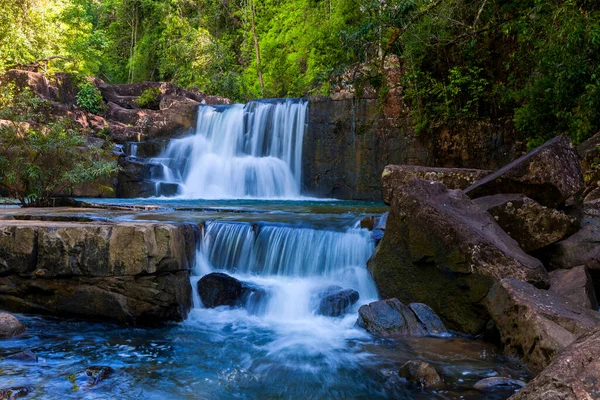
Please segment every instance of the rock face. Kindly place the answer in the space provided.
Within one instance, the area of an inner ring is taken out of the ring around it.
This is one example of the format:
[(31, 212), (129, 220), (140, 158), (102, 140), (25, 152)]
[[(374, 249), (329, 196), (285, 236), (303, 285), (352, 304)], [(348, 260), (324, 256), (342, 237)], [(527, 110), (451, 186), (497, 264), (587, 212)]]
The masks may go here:
[(490, 213), (501, 227), (514, 239), (518, 242), (521, 248), (526, 252), (530, 252), (552, 244), (574, 233), (578, 227), (577, 219), (557, 210), (543, 206), (526, 196), (517, 194), (500, 194), (475, 199), (474, 202), (484, 210)]
[(359, 317), (356, 324), (373, 334), (383, 336), (399, 335), (406, 336), (424, 336), (431, 335), (436, 336), (448, 332), (438, 316), (429, 308), (423, 304), (412, 304), (408, 307), (395, 298), (373, 302), (367, 305), (364, 305), (359, 308)]
[(566, 269), (573, 268), (583, 264), (591, 270), (600, 270), (600, 216), (585, 215), (581, 224), (582, 226), (580, 230), (566, 239), (556, 243), (551, 248), (550, 263), (553, 267)]
[(507, 277), (513, 277), (543, 287), (549, 287), (549, 277), (542, 264), (522, 251), (516, 242), (503, 231), (489, 214), (478, 207), (459, 190), (449, 191), (442, 184), (415, 180), (395, 190), (385, 235), (368, 264), (382, 297), (395, 297), (405, 302), (421, 302), (430, 306), (450, 328), (469, 333), (477, 333), (483, 330), (490, 316), (482, 303), (494, 282)]
[(216, 272), (208, 274), (201, 278), (198, 283), (198, 292), (204, 306), (208, 308), (213, 308), (221, 306), (240, 307), (248, 307), (252, 308), (258, 304), (267, 294), (264, 290), (239, 280), (223, 273)]
[(434, 182), (439, 182), (443, 184), (449, 189), (465, 189), (477, 181), (490, 174), (493, 171), (461, 168), (441, 168), (425, 167), (409, 165), (389, 165), (384, 168), (382, 175), (383, 193), (383, 199), (386, 204), (390, 204), (393, 197), (393, 190), (398, 187), (407, 183), (414, 179), (419, 179)]
[(486, 303), (489, 311), (500, 333), (505, 355), (521, 358), (525, 364), (531, 371), (539, 373), (565, 348), (570, 344), (580, 335), (600, 324), (600, 313), (575, 306), (551, 292), (538, 289), (529, 284), (513, 279), (503, 279), (490, 290)]
[(343, 289), (340, 287), (334, 287), (321, 294), (319, 304), (316, 312), (321, 315), (336, 317), (343, 314), (354, 304), (359, 300), (359, 294), (356, 290), (350, 289)]
[(4, 277), (0, 282), (0, 301), (6, 309), (18, 311), (114, 320), (121, 322), (149, 324), (169, 320), (179, 321), (185, 317), (191, 305), (191, 289), (189, 281), (189, 272), (195, 257), (196, 234), (194, 225), (139, 223), (92, 223), (21, 221), (9, 221), (0, 222), (0, 273)]
[(583, 176), (577, 155), (569, 138), (565, 136), (558, 136), (532, 151), (482, 179), (465, 190), (469, 197), (474, 198), (503, 193), (521, 193), (537, 201), (544, 206), (555, 207), (562, 205), (572, 196), (581, 191), (584, 187)]
[(381, 175), (386, 165), (397, 164), (488, 169), (496, 169), (518, 156), (522, 146), (517, 141), (518, 137), (511, 120), (479, 121), (475, 124), (451, 127), (437, 127), (415, 136), (409, 110), (403, 99), (400, 89), (392, 89), (382, 100), (375, 95), (356, 98), (350, 93), (339, 93), (330, 97), (314, 97), (310, 99), (306, 132), (303, 145), (303, 182), (305, 192), (319, 196), (363, 200), (381, 200)]
[(441, 378), (433, 366), (429, 363), (418, 360), (411, 360), (400, 367), (398, 374), (412, 383), (426, 388), (430, 388), (434, 389), (442, 387), (444, 384)]
[(567, 300), (572, 304), (584, 308), (588, 308), (597, 311), (599, 307), (592, 278), (590, 274), (585, 266), (580, 266), (569, 270), (557, 270), (550, 272), (551, 286), (550, 291), (562, 297)]
[(10, 338), (19, 334), (25, 331), (25, 326), (14, 316), (10, 314), (6, 313), (0, 313), (0, 339)]
[(580, 337), (568, 347), (542, 372), (525, 387), (510, 398), (510, 400), (569, 400), (596, 399), (600, 398), (600, 329), (594, 329)]

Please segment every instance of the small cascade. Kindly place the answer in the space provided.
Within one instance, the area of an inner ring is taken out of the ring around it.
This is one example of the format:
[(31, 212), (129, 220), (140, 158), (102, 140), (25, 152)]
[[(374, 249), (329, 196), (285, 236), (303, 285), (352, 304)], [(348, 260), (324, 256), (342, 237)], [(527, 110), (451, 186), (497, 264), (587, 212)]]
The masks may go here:
[(277, 99), (222, 106), (200, 106), (198, 110), (197, 125), (194, 135), (170, 141), (168, 147), (157, 157), (150, 162), (164, 166), (163, 170), (155, 169), (152, 178), (158, 183), (179, 184), (179, 196), (186, 198), (296, 198), (300, 196), (301, 176), (302, 146), (308, 102), (302, 99)]

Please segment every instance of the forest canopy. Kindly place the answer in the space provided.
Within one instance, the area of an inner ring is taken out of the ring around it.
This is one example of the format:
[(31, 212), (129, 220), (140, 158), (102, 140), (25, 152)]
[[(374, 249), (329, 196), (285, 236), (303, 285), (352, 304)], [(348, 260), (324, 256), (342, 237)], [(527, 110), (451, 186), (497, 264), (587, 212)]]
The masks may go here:
[[(490, 118), (513, 118), (516, 127), (533, 145), (559, 133), (567, 133), (576, 141), (581, 141), (600, 130), (600, 2), (594, 0), (201, 0), (0, 0), (0, 70), (26, 65), (53, 56), (62, 56), (46, 62), (50, 70), (63, 70), (96, 76), (110, 83), (129, 83), (150, 80), (163, 80), (241, 101), (262, 97), (296, 97), (330, 93), (335, 87), (372, 85), (382, 96), (392, 88), (385, 78), (384, 68), (393, 55), (401, 63), (403, 92), (411, 109), (417, 133), (433, 124), (446, 124)], [(362, 71), (356, 81), (348, 71), (355, 69)]]

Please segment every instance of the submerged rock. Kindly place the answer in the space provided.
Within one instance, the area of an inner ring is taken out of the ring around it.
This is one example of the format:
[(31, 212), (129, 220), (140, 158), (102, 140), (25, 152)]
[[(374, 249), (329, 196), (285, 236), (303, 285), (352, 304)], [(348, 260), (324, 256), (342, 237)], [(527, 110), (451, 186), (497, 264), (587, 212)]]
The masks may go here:
[(597, 328), (581, 336), (554, 359), (552, 363), (522, 389), (509, 399), (513, 400), (567, 400), (596, 399), (600, 398), (600, 329)]
[(511, 388), (516, 388), (516, 389), (524, 387), (526, 383), (522, 381), (510, 378), (504, 377), (491, 377), (482, 379), (475, 383), (474, 388), (481, 391), (492, 391), (500, 389)]
[(519, 357), (530, 370), (537, 373), (541, 372), (561, 351), (574, 341), (577, 337), (600, 324), (600, 313), (571, 304), (552, 292), (538, 289), (531, 285), (515, 279), (504, 279), (494, 285), (487, 297), (486, 305), (500, 333), (504, 351), (507, 356)]
[(414, 180), (396, 189), (384, 236), (368, 264), (381, 295), (388, 298), (395, 297), (407, 303), (418, 302), (427, 304), (439, 315), (449, 328), (473, 334), (482, 332), (490, 316), (482, 303), (494, 282), (506, 277), (512, 277), (543, 287), (549, 287), (548, 274), (540, 261), (524, 253), (517, 243), (504, 232), (487, 212), (483, 211), (459, 190), (447, 190), (441, 183)]
[(0, 339), (10, 338), (19, 334), (25, 331), (25, 327), (16, 317), (11, 314), (7, 313), (0, 313)]
[(450, 189), (464, 189), (493, 172), (488, 170), (483, 170), (460, 168), (443, 168), (427, 167), (412, 165), (387, 165), (382, 173), (383, 193), (383, 199), (386, 204), (390, 204), (392, 200), (394, 190), (400, 186), (406, 184), (415, 179), (419, 179), (432, 182), (440, 182)]
[(585, 266), (580, 266), (567, 270), (557, 270), (550, 272), (551, 286), (550, 291), (564, 298), (572, 304), (584, 308), (598, 310), (598, 302), (592, 278), (590, 274)]
[(198, 293), (205, 307), (209, 308), (213, 308), (221, 306), (240, 307), (249, 306), (247, 307), (254, 310), (266, 295), (265, 290), (239, 280), (223, 273), (215, 272), (203, 276), (198, 282)]
[(3, 399), (9, 400), (16, 399), (24, 397), (28, 395), (33, 391), (33, 387), (21, 386), (23, 387), (0, 388), (0, 399), (5, 400)]
[(9, 360), (11, 360), (23, 362), (38, 362), (38, 357), (32, 352), (28, 350), (26, 350), (8, 356), (4, 359)]
[(558, 136), (493, 173), (478, 181), (464, 191), (469, 197), (474, 198), (503, 193), (521, 193), (547, 207), (556, 207), (564, 204), (566, 200), (578, 193), (584, 188), (583, 176), (578, 156), (573, 147), (570, 139), (565, 136)]
[(320, 294), (320, 299), (317, 313), (321, 315), (335, 317), (343, 314), (354, 304), (359, 300), (359, 294), (356, 290), (350, 289), (343, 289), (335, 286), (334, 288), (326, 291)]
[(515, 239), (525, 252), (530, 252), (552, 244), (574, 233), (578, 227), (577, 219), (557, 210), (543, 206), (526, 196), (518, 194), (499, 194), (475, 199), (474, 202), (492, 215), (496, 221), (508, 234), (511, 238)]
[(114, 374), (115, 370), (109, 366), (90, 366), (82, 371), (68, 376), (67, 378), (70, 380), (73, 385), (73, 391), (77, 391), (83, 386), (91, 387), (96, 385), (105, 380)]
[(396, 335), (411, 336), (425, 336), (428, 334), (424, 326), (418, 321), (416, 316), (410, 308), (402, 303), (396, 298), (378, 301), (360, 307), (358, 312), (359, 316), (357, 324), (373, 334), (384, 336)]
[(443, 387), (444, 383), (437, 371), (432, 365), (426, 362), (418, 360), (410, 360), (400, 367), (398, 374), (412, 383), (426, 388), (430, 388), (434, 389)]

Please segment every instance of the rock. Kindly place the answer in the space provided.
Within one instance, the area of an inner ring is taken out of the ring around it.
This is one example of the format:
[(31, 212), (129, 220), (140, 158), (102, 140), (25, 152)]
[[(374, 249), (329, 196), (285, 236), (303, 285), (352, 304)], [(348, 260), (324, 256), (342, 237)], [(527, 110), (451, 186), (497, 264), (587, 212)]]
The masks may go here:
[(596, 295), (592, 278), (590, 274), (585, 266), (581, 266), (568, 270), (557, 270), (550, 272), (551, 286), (550, 291), (562, 297), (571, 303), (579, 307), (597, 310), (599, 306)]
[(548, 207), (557, 207), (562, 205), (570, 198), (582, 190), (584, 186), (582, 173), (578, 157), (569, 138), (565, 136), (558, 136), (532, 151), (473, 184), (464, 191), (469, 197), (474, 198), (503, 193), (521, 193), (537, 201), (541, 204)]
[(74, 374), (67, 376), (73, 385), (73, 392), (77, 391), (82, 387), (91, 387), (96, 385), (110, 377), (116, 372), (112, 367), (108, 366), (90, 366), (84, 370)]
[(157, 185), (156, 194), (158, 196), (174, 196), (178, 194), (179, 190), (179, 185), (175, 183), (171, 183), (161, 182)]
[(587, 267), (591, 270), (600, 270), (600, 217), (585, 215), (582, 221), (582, 226), (580, 230), (566, 239), (552, 245), (550, 252), (550, 257), (549, 264), (556, 268), (568, 269), (583, 265)]
[(129, 323), (154, 324), (162, 321), (183, 320), (191, 306), (191, 286), (189, 282), (189, 271), (195, 259), (197, 226), (190, 224), (178, 224), (139, 222), (75, 222), (27, 221), (0, 221), (0, 266), (4, 266), (0, 283), (0, 304), (8, 310), (98, 319), (106, 319)]
[(376, 221), (372, 234), (373, 239), (378, 242), (379, 241), (383, 238), (386, 227), (387, 221), (388, 215), (389, 217), (389, 212), (382, 214)]
[(356, 290), (350, 289), (340, 289), (328, 291), (321, 294), (321, 297), (317, 311), (318, 314), (322, 315), (335, 317), (343, 314), (354, 304), (359, 300), (359, 294)]
[(9, 83), (13, 83), (17, 89), (22, 90), (28, 87), (34, 93), (47, 100), (52, 98), (49, 81), (44, 74), (36, 72), (12, 69), (14, 70), (9, 70), (0, 76), (0, 84), (3, 86)]
[(357, 324), (373, 334), (384, 336), (396, 335), (411, 336), (426, 336), (427, 332), (424, 327), (420, 324), (412, 310), (395, 298), (378, 301), (359, 307), (359, 316)]
[(482, 332), (490, 316), (482, 303), (494, 282), (506, 277), (513, 277), (543, 287), (549, 287), (549, 277), (541, 262), (524, 253), (515, 241), (504, 232), (487, 212), (483, 211), (459, 190), (448, 191), (442, 184), (415, 180), (394, 191), (394, 197), (384, 236), (368, 264), (381, 295), (385, 298), (395, 297), (407, 303), (418, 302), (427, 304), (440, 316), (448, 328), (474, 334)]
[(116, 191), (116, 196), (122, 198), (128, 198), (147, 197), (156, 195), (156, 184), (150, 180), (150, 169), (153, 164), (147, 164), (142, 162), (132, 161), (125, 162), (121, 159), (120, 168), (118, 175)]
[(569, 303), (552, 292), (538, 289), (527, 283), (514, 279), (504, 279), (494, 285), (488, 294), (486, 305), (501, 335), (501, 340), (504, 347), (504, 353), (508, 356), (519, 357), (530, 370), (536, 373), (541, 372), (557, 355), (580, 335), (600, 324), (600, 313), (579, 307)]
[(578, 228), (578, 223), (577, 219), (557, 210), (543, 206), (526, 196), (517, 194), (499, 194), (475, 199), (473, 202), (492, 215), (498, 224), (511, 238), (515, 239), (523, 250), (528, 253), (556, 242), (576, 232)]
[(19, 334), (25, 331), (25, 326), (14, 316), (10, 314), (6, 313), (0, 313), (0, 339), (10, 338)]
[(443, 387), (444, 383), (434, 367), (429, 363), (418, 360), (410, 360), (400, 367), (398, 374), (412, 383), (426, 388), (430, 388), (434, 389)]
[(27, 387), (24, 386), (20, 387), (15, 387), (0, 389), (0, 399), (5, 400), (3, 399), (9, 400), (16, 399), (24, 397), (33, 392), (33, 387)]
[(11, 360), (25, 362), (29, 362), (33, 363), (38, 362), (38, 357), (32, 352), (28, 350), (26, 350), (8, 356), (4, 359), (9, 360)]
[(383, 191), (383, 199), (386, 204), (390, 204), (393, 197), (393, 190), (415, 179), (419, 179), (432, 182), (440, 182), (449, 189), (464, 189), (481, 179), (490, 174), (493, 171), (461, 168), (438, 168), (409, 165), (389, 165), (384, 168), (382, 175)]
[(554, 359), (552, 363), (522, 389), (511, 397), (510, 400), (569, 400), (596, 399), (600, 398), (600, 329), (595, 329), (581, 336)]
[(509, 388), (513, 388), (518, 389), (523, 387), (527, 384), (522, 381), (510, 378), (504, 377), (490, 377), (482, 379), (475, 383), (473, 387), (478, 390), (483, 391), (494, 391), (500, 389)]
[(421, 303), (410, 303), (409, 306), (416, 316), (419, 321), (424, 325), (426, 330), (430, 335), (437, 336), (441, 336), (448, 335), (448, 332), (445, 326), (441, 320), (430, 307), (425, 304)]
[(250, 284), (243, 282), (224, 273), (217, 272), (204, 275), (198, 282), (198, 292), (203, 304), (207, 308), (213, 308), (221, 306), (240, 307), (250, 306), (250, 308), (255, 308), (266, 295), (264, 290)]

